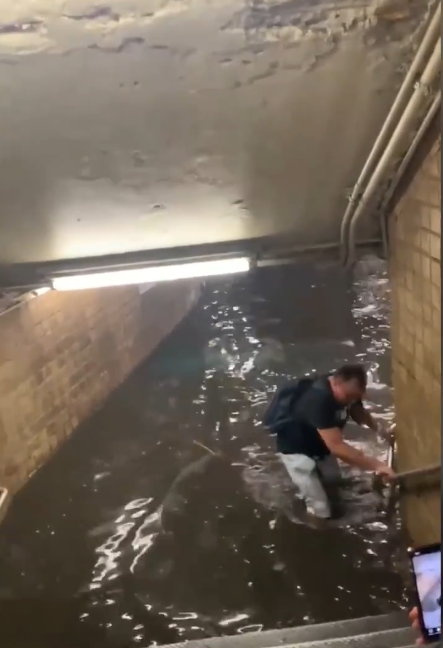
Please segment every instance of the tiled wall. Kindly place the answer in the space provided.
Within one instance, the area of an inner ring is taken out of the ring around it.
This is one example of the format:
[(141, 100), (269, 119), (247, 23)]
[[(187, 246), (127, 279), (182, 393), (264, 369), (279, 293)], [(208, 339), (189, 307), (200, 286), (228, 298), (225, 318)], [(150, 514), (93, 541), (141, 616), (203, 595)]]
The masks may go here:
[(63, 293), (51, 292), (31, 300), (23, 305), (0, 316), (0, 484), (16, 491), (75, 428), (82, 421), (91, 414), (142, 360), (147, 357), (183, 318), (197, 300), (200, 293), (200, 284), (196, 282), (175, 282), (155, 286), (142, 294), (138, 287), (130, 287)]
[[(434, 131), (426, 141), (407, 180), (407, 187), (390, 218), (390, 238), (391, 248), (390, 269), (393, 288), (393, 318), (392, 322), (393, 370), (397, 424), (399, 468), (403, 470), (423, 467), (441, 461), (441, 166), (440, 135)], [(418, 495), (408, 495), (404, 500), (404, 512), (407, 529), (414, 543), (423, 544), (441, 540), (441, 495), (439, 489)]]

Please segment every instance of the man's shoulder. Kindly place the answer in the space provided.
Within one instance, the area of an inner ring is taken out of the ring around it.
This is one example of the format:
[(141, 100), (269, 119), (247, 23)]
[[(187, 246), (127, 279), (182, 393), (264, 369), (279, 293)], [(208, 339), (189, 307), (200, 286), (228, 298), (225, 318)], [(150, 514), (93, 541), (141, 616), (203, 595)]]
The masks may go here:
[(317, 429), (327, 429), (336, 427), (337, 413), (336, 403), (328, 380), (319, 378), (311, 387), (301, 400), (297, 408), (297, 412), (300, 416), (302, 421)]
[(313, 404), (318, 407), (335, 407), (335, 400), (329, 385), (328, 376), (318, 376), (312, 383), (310, 387), (305, 394), (305, 403), (310, 405)]
[(331, 402), (335, 402), (334, 396), (329, 382), (329, 375), (319, 375), (314, 381), (312, 385), (312, 394), (318, 398), (323, 400), (327, 400)]

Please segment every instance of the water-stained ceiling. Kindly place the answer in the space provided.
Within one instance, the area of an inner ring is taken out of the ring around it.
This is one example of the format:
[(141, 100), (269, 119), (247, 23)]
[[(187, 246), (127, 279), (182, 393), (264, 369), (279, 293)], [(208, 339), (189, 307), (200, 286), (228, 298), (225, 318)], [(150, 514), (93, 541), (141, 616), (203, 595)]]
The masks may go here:
[[(362, 1), (358, 0), (113, 0), (95, 3), (88, 0), (1, 0), (0, 11), (0, 263), (31, 263), (232, 241), (281, 234), (298, 246), (336, 242), (347, 198), (407, 69), (428, 6), (421, 0)], [(362, 239), (378, 238), (378, 223), (367, 218), (359, 234)]]

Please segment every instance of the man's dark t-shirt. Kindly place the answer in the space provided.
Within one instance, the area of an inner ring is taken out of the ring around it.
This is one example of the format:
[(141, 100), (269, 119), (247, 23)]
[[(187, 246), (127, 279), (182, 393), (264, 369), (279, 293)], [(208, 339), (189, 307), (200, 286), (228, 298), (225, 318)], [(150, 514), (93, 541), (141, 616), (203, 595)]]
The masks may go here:
[(294, 419), (277, 432), (277, 448), (279, 453), (286, 454), (303, 454), (315, 459), (323, 459), (331, 453), (319, 434), (318, 429), (345, 428), (349, 415), (349, 408), (338, 403), (335, 399), (327, 375), (318, 377), (312, 384), (301, 396), (294, 406)]

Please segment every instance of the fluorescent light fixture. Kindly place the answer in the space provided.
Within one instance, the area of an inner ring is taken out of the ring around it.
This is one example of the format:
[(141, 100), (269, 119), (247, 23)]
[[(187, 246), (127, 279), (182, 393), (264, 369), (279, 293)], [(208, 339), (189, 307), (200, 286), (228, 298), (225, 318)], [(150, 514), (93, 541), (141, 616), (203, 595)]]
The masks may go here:
[(40, 296), (50, 291), (52, 289), (48, 286), (44, 286), (46, 287), (41, 287), (34, 290), (33, 292), (36, 296)]
[(71, 276), (57, 277), (52, 280), (53, 289), (61, 291), (86, 289), (160, 282), (180, 279), (199, 278), (230, 274), (247, 273), (251, 266), (249, 258), (243, 257), (241, 258), (234, 258), (151, 267), (95, 273)]

